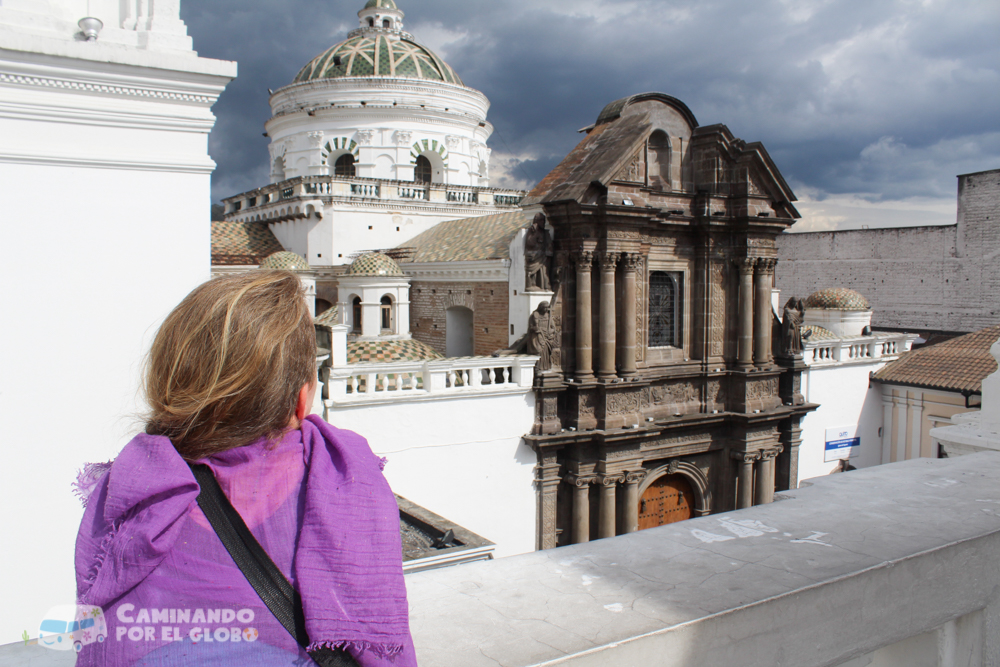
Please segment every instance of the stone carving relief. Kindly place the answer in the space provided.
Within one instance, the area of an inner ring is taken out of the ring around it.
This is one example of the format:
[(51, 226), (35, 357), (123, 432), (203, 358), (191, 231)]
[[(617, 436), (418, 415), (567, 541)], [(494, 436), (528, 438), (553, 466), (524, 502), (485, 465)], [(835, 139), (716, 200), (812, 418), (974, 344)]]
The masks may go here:
[(526, 292), (539, 291), (551, 291), (549, 275), (552, 253), (552, 238), (545, 226), (546, 219), (544, 213), (537, 213), (526, 234), (524, 255)]
[(409, 145), (412, 140), (412, 132), (408, 131), (399, 130), (394, 133), (394, 140), (397, 145)]
[(592, 416), (595, 414), (595, 405), (596, 403), (594, 394), (590, 393), (584, 393), (579, 396), (578, 410), (581, 415)]
[(655, 386), (651, 388), (651, 398), (653, 403), (661, 405), (665, 404), (682, 403), (697, 400), (697, 391), (692, 382), (680, 382), (666, 385)]
[(641, 184), (645, 183), (645, 175), (644, 162), (642, 156), (642, 152), (640, 149), (632, 158), (629, 163), (618, 175), (616, 179), (617, 180)]
[(640, 239), (640, 234), (635, 231), (610, 229), (607, 233), (607, 237), (611, 239), (615, 239), (636, 240)]
[(749, 171), (747, 175), (747, 192), (749, 195), (762, 196), (767, 196), (767, 195), (762, 186), (759, 178), (755, 172)]
[(374, 137), (376, 133), (376, 130), (368, 129), (357, 130), (357, 140), (360, 145), (371, 145)]
[(446, 145), (450, 150), (454, 150), (458, 149), (461, 141), (460, 137), (452, 135), (447, 135), (445, 138)]
[(635, 309), (636, 317), (636, 334), (635, 357), (637, 362), (642, 362), (645, 357), (646, 345), (641, 341), (646, 341), (645, 325), (647, 300), (645, 295), (646, 291), (646, 272), (645, 268), (646, 262), (645, 258), (641, 255), (637, 255), (638, 259), (636, 270), (638, 275), (635, 292), (636, 296), (636, 305)]
[(723, 355), (724, 349), (726, 314), (725, 283), (725, 266), (719, 263), (713, 263), (711, 267), (710, 287), (711, 293), (712, 324), (710, 334), (710, 355)]
[(542, 301), (529, 318), (527, 345), (527, 353), (540, 357), (535, 367), (540, 371), (549, 371), (552, 367), (551, 353), (557, 341), (556, 327), (550, 310), (548, 301)]
[(748, 399), (761, 399), (777, 395), (778, 391), (778, 378), (769, 378), (762, 380), (758, 380), (748, 383), (746, 395)]
[(640, 395), (637, 393), (617, 393), (607, 396), (606, 403), (607, 414), (616, 415), (638, 412), (640, 408)]
[(322, 144), (324, 136), (325, 136), (323, 131), (311, 131), (307, 133), (308, 140), (311, 148), (319, 148)]
[(726, 399), (724, 391), (720, 381), (712, 380), (707, 383), (706, 388), (706, 401), (709, 403), (725, 403)]

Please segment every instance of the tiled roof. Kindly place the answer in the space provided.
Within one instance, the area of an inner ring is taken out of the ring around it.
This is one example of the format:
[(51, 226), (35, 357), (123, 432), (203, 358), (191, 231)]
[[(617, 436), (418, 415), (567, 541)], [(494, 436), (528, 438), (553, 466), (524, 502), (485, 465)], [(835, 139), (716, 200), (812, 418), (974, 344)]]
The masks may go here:
[(1000, 324), (934, 345), (923, 347), (905, 354), (899, 359), (888, 364), (873, 377), (878, 380), (889, 383), (966, 392), (980, 392), (982, 380), (997, 370), (997, 364), (989, 349), (1000, 337)]
[(375, 362), (416, 361), (445, 358), (444, 356), (429, 346), (417, 340), (412, 339), (408, 340), (372, 341), (356, 341), (347, 343), (347, 364)]
[(870, 304), (864, 296), (853, 290), (845, 288), (828, 288), (811, 294), (804, 302), (805, 308), (848, 311), (864, 311), (871, 310)]
[(839, 338), (834, 333), (823, 327), (812, 325), (805, 325), (800, 327), (800, 331), (803, 335), (807, 332), (812, 332), (808, 339), (810, 341), (827, 340)]
[(212, 264), (217, 266), (234, 265), (259, 265), (268, 255), (284, 250), (266, 224), (261, 222), (212, 221), (211, 244)]
[(427, 262), (472, 261), (494, 259), (509, 259), (509, 247), (510, 243), (519, 230), (528, 226), (531, 222), (519, 211), (443, 222), (402, 245), (416, 250), (409, 261), (417, 263)]
[(297, 271), (307, 271), (311, 268), (307, 261), (301, 256), (293, 252), (283, 250), (270, 255), (260, 264), (260, 268), (265, 269), (273, 269)]
[(316, 57), (302, 69), (294, 79), (294, 83), (323, 79), (350, 77), (398, 77), (422, 79), (464, 85), (453, 69), (429, 49), (409, 40), (383, 34), (374, 34), (363, 32), (331, 47)]
[(316, 316), (315, 321), (316, 324), (330, 326), (338, 324), (338, 306), (333, 306), (322, 313)]
[(606, 184), (625, 166), (652, 131), (652, 126), (648, 113), (635, 113), (596, 126), (521, 202), (522, 207), (539, 203), (572, 200), (582, 201), (594, 182)]

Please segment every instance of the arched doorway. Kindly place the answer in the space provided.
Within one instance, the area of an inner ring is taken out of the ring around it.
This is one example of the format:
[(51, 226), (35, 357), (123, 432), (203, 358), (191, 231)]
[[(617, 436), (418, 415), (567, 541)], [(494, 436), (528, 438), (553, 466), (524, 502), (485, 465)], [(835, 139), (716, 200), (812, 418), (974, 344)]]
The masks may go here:
[(695, 516), (695, 495), (686, 477), (680, 474), (668, 474), (660, 477), (652, 482), (643, 493), (639, 502), (639, 514), (638, 529), (642, 530), (689, 519)]
[(334, 167), (334, 175), (342, 177), (355, 177), (356, 175), (355, 160), (353, 155), (349, 153), (341, 156), (336, 160)]
[(414, 181), (418, 183), (432, 183), (432, 178), (433, 170), (431, 162), (427, 157), (421, 155), (417, 157), (414, 170)]
[(473, 325), (473, 310), (460, 306), (456, 306), (446, 309), (446, 357), (462, 357), (473, 356), (474, 352)]

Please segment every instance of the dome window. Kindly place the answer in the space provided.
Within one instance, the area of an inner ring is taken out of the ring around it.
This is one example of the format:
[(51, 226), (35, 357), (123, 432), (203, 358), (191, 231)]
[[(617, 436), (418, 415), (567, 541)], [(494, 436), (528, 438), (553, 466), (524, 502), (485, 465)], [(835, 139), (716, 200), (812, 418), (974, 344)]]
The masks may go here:
[(389, 19), (384, 19), (382, 23), (383, 28), (387, 29), (391, 28), (391, 23)]
[(432, 166), (430, 160), (426, 157), (422, 155), (417, 157), (414, 172), (414, 181), (418, 183), (432, 183)]
[(374, 18), (369, 17), (367, 20), (368, 22), (368, 26), (370, 27), (374, 27), (375, 23), (374, 22)]
[(341, 156), (336, 160), (334, 168), (334, 176), (351, 177), (356, 177), (356, 170), (354, 156), (349, 153)]

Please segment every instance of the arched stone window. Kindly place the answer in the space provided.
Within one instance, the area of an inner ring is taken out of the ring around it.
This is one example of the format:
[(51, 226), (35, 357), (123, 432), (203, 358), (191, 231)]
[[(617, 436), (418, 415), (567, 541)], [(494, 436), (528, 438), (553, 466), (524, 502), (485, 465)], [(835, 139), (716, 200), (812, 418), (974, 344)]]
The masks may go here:
[(384, 19), (382, 25), (383, 28), (387, 29), (391, 28), (391, 23), (389, 19)]
[(337, 176), (352, 177), (356, 176), (356, 172), (354, 156), (348, 153), (341, 156), (336, 160), (334, 168), (334, 175)]
[(432, 183), (432, 165), (430, 161), (427, 157), (421, 155), (417, 157), (414, 170), (414, 181), (418, 183)]
[(649, 314), (648, 347), (681, 347), (680, 332), (680, 311), (681, 292), (680, 288), (681, 274), (658, 271), (650, 274), (649, 283)]
[(657, 130), (651, 135), (648, 143), (649, 151), (649, 187), (665, 190), (671, 189), (670, 170), (670, 161), (671, 153), (670, 140), (667, 134), (661, 130)]
[(352, 323), (354, 332), (362, 332), (362, 305), (361, 298), (356, 296), (352, 301)]
[(384, 333), (391, 333), (393, 328), (392, 325), (392, 300), (388, 295), (381, 297), (380, 306), (380, 319), (381, 331)]
[(369, 27), (374, 27), (375, 23), (374, 22), (374, 18), (368, 18), (368, 23)]

